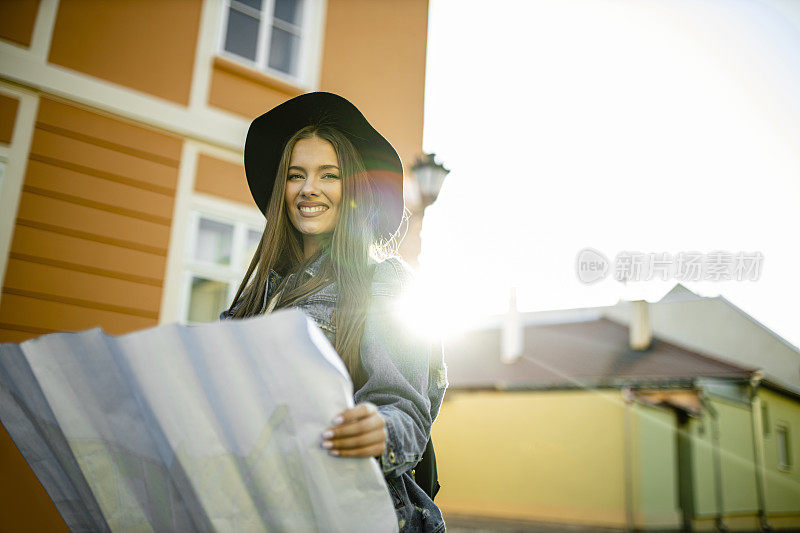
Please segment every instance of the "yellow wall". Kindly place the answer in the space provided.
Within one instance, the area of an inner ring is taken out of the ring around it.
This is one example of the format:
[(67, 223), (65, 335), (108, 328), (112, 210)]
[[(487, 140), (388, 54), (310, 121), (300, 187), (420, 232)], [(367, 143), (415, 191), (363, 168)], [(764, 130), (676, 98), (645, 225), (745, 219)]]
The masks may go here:
[(0, 2), (0, 39), (4, 39), (26, 47), (30, 46), (35, 22), (39, 6), (39, 0), (4, 0)]
[(396, 148), (407, 170), (422, 150), (425, 72), (427, 43), (428, 0), (377, 1), (373, 0), (330, 0), (328, 4), (322, 69), (320, 85), (322, 90), (339, 93), (351, 100), (371, 122)]
[(622, 527), (625, 521), (622, 401), (618, 391), (484, 392), (473, 393), (449, 391), (433, 430), (441, 489), (436, 500), (444, 513), (589, 524)]
[(60, 2), (52, 39), (49, 61), (76, 71), (181, 104), (188, 105), (202, 2), (197, 0), (150, 1), (145, 4), (137, 0), (85, 0)]
[[(441, 488), (437, 501), (445, 515), (557, 522), (615, 527), (625, 526), (625, 471), (630, 468), (632, 517), (638, 529), (679, 529), (681, 522), (678, 496), (677, 419), (673, 409), (636, 403), (630, 407), (630, 461), (626, 467), (624, 407), (618, 391), (577, 391), (481, 392), (449, 391), (433, 430)], [(800, 402), (762, 388), (758, 394), (768, 406), (769, 430), (764, 438), (765, 454), (766, 503), (769, 520), (776, 528), (792, 529), (800, 526), (800, 436)], [(757, 503), (750, 405), (712, 395), (709, 400), (719, 415), (724, 522), (733, 529), (757, 529)], [(716, 511), (710, 415), (706, 409), (700, 418), (691, 418), (689, 424), (695, 517), (692, 524), (699, 530), (712, 530)], [(788, 471), (779, 469), (775, 426), (779, 423), (789, 426), (792, 466)]]
[(19, 103), (18, 99), (4, 94), (0, 94), (0, 143), (7, 145), (11, 142), (13, 135)]
[(0, 531), (7, 532), (21, 531), (59, 533), (69, 531), (50, 497), (44, 489), (2, 425), (0, 423), (0, 470), (2, 477), (0, 484)]
[[(355, 104), (375, 128), (385, 136), (397, 150), (405, 167), (409, 169), (422, 150), (428, 6), (427, 0), (406, 0), (395, 2), (364, 0), (328, 0), (320, 89), (340, 94)], [(209, 105), (252, 119), (278, 104), (301, 93), (301, 89), (225, 58), (215, 57), (213, 65), (209, 96)]]
[(237, 164), (223, 160), (202, 153), (198, 156), (195, 184), (195, 191), (227, 199), (247, 205), (253, 205), (254, 202), (247, 183), (243, 164)]
[(209, 105), (237, 114), (249, 120), (261, 115), (273, 107), (304, 92), (299, 88), (279, 80), (262, 72), (228, 59), (220, 57), (214, 57), (210, 83), (209, 98)]
[[(92, 86), (85, 93), (61, 84), (56, 97), (29, 79), (14, 81), (41, 95), (0, 299), (0, 342), (18, 342), (54, 331), (81, 330), (100, 326), (113, 335), (154, 326), (158, 322), (171, 236), (181, 156), (187, 128), (195, 127), (186, 117), (193, 77), (206, 71), (193, 72), (203, 4), (200, 0), (149, 1), (145, 10), (139, 0), (63, 0), (58, 5), (44, 76), (56, 76), (62, 66), (77, 75), (75, 87)], [(398, 150), (407, 168), (421, 151), (428, 0), (378, 1), (329, 0), (320, 88), (339, 93), (353, 101)], [(0, 483), (0, 530), (56, 531), (65, 529), (59, 515), (4, 429), (0, 426), (0, 472), (15, 483)], [(223, 59), (215, 58), (198, 69), (210, 69), (208, 105), (248, 120), (303, 90)], [(253, 206), (241, 166), (202, 154), (197, 160), (196, 191)], [(29, 47), (40, 4), (37, 0), (0, 1), (0, 38)], [(0, 143), (8, 142), (17, 105), (13, 99), (0, 99)], [(117, 93), (143, 99), (132, 120), (117, 116)], [(167, 121), (148, 109), (160, 109), (166, 99), (178, 110)], [(232, 132), (247, 125), (222, 120)], [(31, 54), (30, 61), (39, 66), (40, 58)], [(115, 84), (96, 84), (97, 79)]]
[(42, 97), (40, 105), (3, 286), (3, 298), (0, 304), (0, 342), (19, 342), (43, 333), (82, 330), (100, 326), (110, 333), (119, 334), (157, 325), (168, 246), (181, 146), (181, 139), (119, 121), (98, 113)]

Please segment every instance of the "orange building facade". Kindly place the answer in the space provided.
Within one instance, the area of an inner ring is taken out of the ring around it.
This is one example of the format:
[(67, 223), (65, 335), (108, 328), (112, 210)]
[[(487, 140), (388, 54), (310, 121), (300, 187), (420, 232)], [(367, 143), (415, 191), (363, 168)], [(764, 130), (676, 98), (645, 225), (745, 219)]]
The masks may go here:
[[(333, 91), (351, 100), (396, 147), (407, 170), (421, 153), (428, 12), (428, 0), (173, 0), (143, 3), (132, 0), (18, 0), (0, 5), (0, 342), (20, 342), (46, 333), (102, 327), (107, 333), (120, 334), (175, 321), (200, 322), (210, 320), (231, 299), (265, 221), (249, 195), (242, 165), (242, 148), (250, 120), (286, 99), (313, 90)], [(0, 426), (0, 530), (66, 530), (60, 516), (4, 430)]]

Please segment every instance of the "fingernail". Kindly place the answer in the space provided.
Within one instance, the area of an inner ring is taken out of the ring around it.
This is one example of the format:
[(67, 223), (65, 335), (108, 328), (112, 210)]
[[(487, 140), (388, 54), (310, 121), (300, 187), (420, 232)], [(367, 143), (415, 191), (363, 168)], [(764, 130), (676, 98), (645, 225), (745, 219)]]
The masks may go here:
[(332, 442), (330, 441), (324, 441), (322, 445), (322, 447), (327, 449), (332, 447)]
[(337, 455), (339, 455), (339, 451), (337, 450), (331, 450), (329, 453), (333, 455), (339, 456)]
[(327, 430), (321, 435), (324, 436), (322, 437), (327, 439), (333, 437), (333, 431), (329, 430)]
[(343, 422), (343, 418), (342, 416), (338, 416), (333, 419), (333, 424), (336, 425), (340, 424)]

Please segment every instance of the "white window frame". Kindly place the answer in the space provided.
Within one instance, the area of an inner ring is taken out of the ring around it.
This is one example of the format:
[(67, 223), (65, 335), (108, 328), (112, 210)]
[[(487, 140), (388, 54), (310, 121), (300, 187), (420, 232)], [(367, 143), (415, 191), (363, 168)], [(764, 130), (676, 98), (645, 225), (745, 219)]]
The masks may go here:
[[(299, 34), (300, 40), (298, 53), (297, 76), (269, 67), (268, 63), (272, 29), (274, 18), (275, 0), (263, 0), (262, 9), (258, 16), (259, 22), (258, 41), (256, 45), (256, 57), (255, 61), (225, 50), (225, 39), (227, 30), (229, 13), (232, 3), (236, 4), (235, 9), (256, 17), (256, 10), (233, 0), (222, 0), (217, 35), (216, 53), (223, 57), (264, 73), (286, 83), (303, 88), (314, 90), (318, 88), (321, 63), (324, 24), (327, 0), (303, 0), (302, 17)], [(295, 33), (288, 23), (278, 20), (276, 25)]]
[[(243, 215), (236, 211), (228, 210), (213, 201), (209, 202), (196, 199), (189, 208), (189, 223), (184, 250), (180, 279), (180, 292), (178, 314), (178, 321), (183, 324), (197, 324), (188, 320), (192, 278), (196, 276), (229, 284), (226, 300), (230, 304), (246, 271), (250, 258), (244, 257), (248, 231), (252, 230), (262, 233), (264, 228), (264, 219), (254, 215)], [(195, 259), (195, 255), (199, 225), (201, 218), (233, 226), (232, 248), (230, 266), (225, 266)]]
[(2, 197), (3, 185), (4, 180), (8, 162), (6, 157), (4, 151), (0, 151), (0, 198)]
[(6, 145), (0, 144), (0, 164), (3, 167), (0, 171), (0, 197), (2, 197), (3, 187), (3, 183), (7, 176), (6, 175), (8, 170), (10, 155), (10, 147)]
[[(10, 159), (10, 153), (11, 151), (8, 146), (0, 145), (0, 206), (3, 206), (4, 196), (12, 197), (14, 196), (13, 192), (5, 190), (6, 181), (8, 180), (8, 174)], [(13, 233), (9, 235), (7, 243), (8, 248), (6, 250), (4, 263), (0, 258), (0, 282), (3, 279), (11, 245), (11, 236)], [(7, 222), (11, 222), (11, 227), (14, 226), (13, 218)], [(19, 186), (21, 192), (22, 182)]]

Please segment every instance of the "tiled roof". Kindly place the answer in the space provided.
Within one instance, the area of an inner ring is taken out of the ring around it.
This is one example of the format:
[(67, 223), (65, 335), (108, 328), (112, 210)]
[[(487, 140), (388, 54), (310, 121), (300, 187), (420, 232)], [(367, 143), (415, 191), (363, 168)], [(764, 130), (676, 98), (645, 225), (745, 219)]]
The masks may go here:
[(493, 328), (473, 331), (445, 343), (445, 358), (448, 368), (448, 378), (452, 388), (562, 388), (612, 386), (624, 383), (636, 384), (681, 382), (700, 377), (745, 379), (755, 370), (731, 364), (654, 337), (649, 350), (639, 352), (629, 349), (629, 328), (602, 316), (597, 319), (578, 322), (525, 326), (523, 355), (510, 365), (500, 360), (501, 329)]

